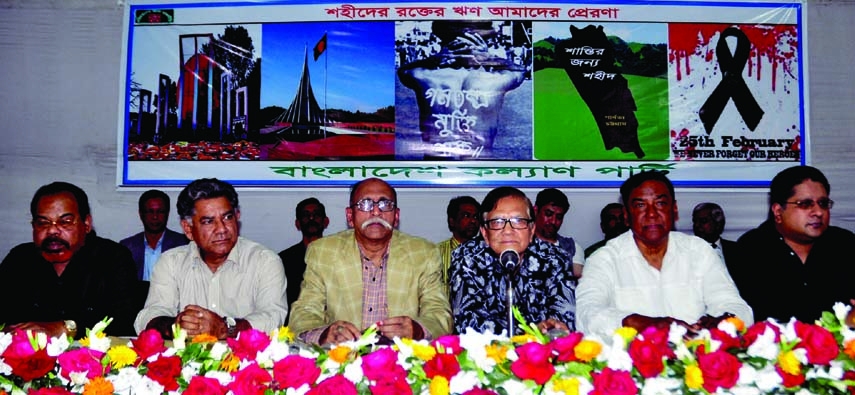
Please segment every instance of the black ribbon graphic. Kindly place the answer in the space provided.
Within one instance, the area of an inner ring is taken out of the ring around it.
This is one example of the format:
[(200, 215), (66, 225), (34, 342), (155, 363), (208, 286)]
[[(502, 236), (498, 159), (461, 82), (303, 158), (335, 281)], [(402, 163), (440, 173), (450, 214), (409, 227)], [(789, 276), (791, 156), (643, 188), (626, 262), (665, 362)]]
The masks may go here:
[[(722, 80), (699, 110), (699, 116), (708, 135), (712, 132), (713, 128), (719, 119), (729, 99), (732, 98), (736, 108), (748, 127), (753, 133), (765, 113), (757, 102), (743, 79), (742, 74), (748, 59), (751, 44), (745, 33), (735, 27), (730, 27), (721, 32), (716, 48), (716, 55), (722, 74)], [(725, 37), (736, 37), (737, 41), (733, 56), (731, 52)]]

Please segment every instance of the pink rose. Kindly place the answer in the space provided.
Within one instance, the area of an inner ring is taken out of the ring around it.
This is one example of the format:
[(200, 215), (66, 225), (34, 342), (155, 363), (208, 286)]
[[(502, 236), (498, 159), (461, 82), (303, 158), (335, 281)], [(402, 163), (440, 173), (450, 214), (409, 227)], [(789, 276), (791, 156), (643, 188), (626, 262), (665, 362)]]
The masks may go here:
[(278, 361), (273, 365), (273, 376), (278, 385), (278, 389), (284, 389), (291, 388), (296, 389), (304, 384), (313, 385), (320, 375), (321, 371), (315, 364), (315, 360), (297, 355), (290, 355)]
[(551, 341), (550, 344), (558, 362), (570, 362), (578, 360), (575, 355), (574, 348), (580, 343), (584, 336), (581, 332), (572, 332), (566, 336), (557, 338)]
[(628, 352), (632, 360), (633, 365), (644, 378), (651, 378), (657, 376), (664, 370), (663, 355), (658, 345), (651, 341), (643, 337), (637, 337), (630, 343)]
[(358, 395), (356, 387), (354, 384), (341, 375), (336, 375), (324, 380), (315, 387), (309, 390), (306, 395)]
[(61, 368), (61, 376), (70, 381), (70, 373), (81, 373), (85, 372), (87, 378), (92, 379), (106, 374), (107, 370), (106, 366), (101, 364), (101, 359), (105, 356), (103, 352), (86, 348), (80, 348), (62, 353), (57, 359)]
[(268, 347), (270, 343), (270, 339), (268, 335), (261, 331), (254, 329), (251, 329), (240, 332), (235, 339), (230, 338), (227, 340), (227, 344), (238, 358), (242, 360), (254, 360), (258, 352), (262, 351)]
[(783, 385), (787, 388), (791, 388), (801, 386), (804, 382), (806, 378), (804, 374), (793, 375), (785, 372), (780, 368), (777, 364), (775, 367), (776, 371), (783, 380)]
[(467, 391), (460, 395), (498, 395), (494, 391), (486, 389), (478, 388), (477, 387)]
[(12, 374), (18, 376), (24, 381), (30, 381), (37, 378), (41, 378), (55, 367), (56, 358), (48, 356), (46, 349), (35, 350), (30, 342), (29, 337), (25, 331), (17, 330), (12, 334), (12, 341), (3, 353), (2, 356), (7, 364), (12, 368)]
[(161, 356), (154, 361), (147, 364), (147, 369), (146, 376), (164, 386), (164, 389), (168, 391), (173, 391), (178, 389), (177, 379), (181, 372), (182, 364), (180, 357), (176, 356)]
[(227, 388), (232, 391), (234, 395), (263, 395), (272, 382), (272, 378), (266, 370), (259, 367), (255, 362), (238, 371), (232, 373), (233, 381), (228, 384)]
[(188, 387), (181, 393), (184, 395), (224, 395), (227, 391), (225, 387), (222, 386), (218, 380), (213, 378), (200, 376), (193, 376), (190, 381)]
[(62, 387), (51, 387), (49, 388), (31, 389), (26, 393), (29, 395), (73, 395), (71, 392)]
[(131, 342), (134, 350), (138, 356), (137, 365), (149, 358), (151, 356), (163, 352), (167, 349), (164, 341), (159, 332), (153, 329), (148, 329), (141, 332), (136, 339), (132, 339)]
[(449, 354), (437, 354), (431, 360), (426, 362), (423, 367), (427, 378), (433, 379), (436, 376), (441, 376), (450, 381), (452, 377), (456, 375), (460, 370), (460, 365), (456, 356)]
[(513, 373), (523, 380), (530, 379), (539, 385), (545, 384), (552, 376), (555, 372), (555, 367), (550, 363), (551, 351), (551, 346), (531, 342), (516, 348), (518, 359), (512, 363), (510, 368)]
[(376, 384), (369, 386), (372, 395), (413, 395), (412, 389), (406, 379), (406, 376), (387, 376), (377, 381)]
[(629, 372), (621, 370), (616, 370), (606, 367), (599, 373), (592, 373), (594, 389), (589, 393), (592, 395), (634, 395), (638, 393), (638, 389)]
[(698, 356), (698, 366), (701, 370), (703, 379), (703, 388), (710, 392), (715, 392), (718, 387), (729, 389), (735, 385), (739, 376), (739, 370), (742, 364), (734, 355), (721, 350), (713, 352), (702, 354)]
[(459, 355), (463, 350), (460, 344), (460, 338), (456, 335), (444, 335), (435, 339), (431, 344), (438, 350), (443, 350), (439, 353), (450, 353), (454, 355)]
[(814, 324), (806, 324), (798, 321), (794, 323), (797, 336), (802, 340), (797, 344), (796, 348), (802, 348), (806, 350), (808, 362), (812, 364), (826, 365), (839, 355), (839, 346), (834, 337), (829, 331), (822, 327)]
[(673, 350), (670, 346), (668, 341), (670, 329), (669, 327), (657, 328), (654, 325), (641, 332), (641, 336), (652, 345), (656, 346), (661, 355), (669, 359), (676, 358)]
[(397, 364), (397, 353), (389, 347), (383, 347), (362, 357), (362, 366), (365, 377), (375, 381), (392, 376), (406, 376), (407, 374), (403, 367)]

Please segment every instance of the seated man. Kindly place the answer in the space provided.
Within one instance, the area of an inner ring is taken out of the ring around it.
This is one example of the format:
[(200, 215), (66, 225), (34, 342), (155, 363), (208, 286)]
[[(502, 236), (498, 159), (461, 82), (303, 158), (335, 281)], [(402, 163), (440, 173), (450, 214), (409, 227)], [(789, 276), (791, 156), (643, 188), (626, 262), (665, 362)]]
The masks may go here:
[[(299, 202), (296, 207), (295, 227), (303, 234), (301, 240), (287, 249), (279, 252), (279, 256), (282, 261), (289, 286), (287, 292), (287, 299), (289, 308), (298, 298), (306, 266), (305, 261), (305, 255), (307, 247), (310, 243), (322, 237), (329, 223), (329, 219), (325, 213), (325, 207), (317, 198), (311, 197)], [(289, 321), (287, 317), (285, 323), (287, 326)]]
[[(829, 198), (830, 184), (822, 172), (811, 166), (794, 166), (779, 172), (770, 183), (768, 219), (758, 227), (745, 233), (737, 241), (738, 253), (732, 274), (742, 295), (754, 309), (755, 320), (775, 319), (785, 321), (793, 317), (805, 322), (811, 322), (820, 318), (823, 311), (830, 311), (835, 302), (855, 303), (855, 266), (851, 262), (849, 247), (855, 246), (855, 234), (845, 229), (830, 225), (831, 208), (834, 202)], [(855, 315), (854, 308), (850, 317), (850, 323)]]
[[(530, 201), (522, 191), (512, 187), (499, 187), (489, 192), (481, 204), (481, 238), (471, 240), (461, 245), (452, 255), (451, 295), (455, 332), (462, 333), (469, 327), (481, 332), (508, 333), (508, 295), (509, 283), (513, 286), (514, 304), (528, 322), (537, 324), (543, 333), (552, 330), (572, 331), (575, 327), (575, 279), (572, 274), (572, 265), (565, 252), (555, 245), (535, 237), (534, 211)], [(514, 265), (507, 265), (498, 258), (509, 250), (520, 258)]]
[(177, 324), (191, 336), (206, 333), (221, 339), (236, 336), (239, 331), (252, 328), (267, 332), (280, 327), (284, 321), (288, 310), (286, 298), (286, 281), (282, 264), (276, 253), (257, 243), (240, 237), (238, 222), (240, 218), (238, 195), (231, 185), (217, 179), (199, 179), (190, 183), (179, 194), (177, 207), (184, 233), (192, 241), (187, 245), (171, 249), (163, 254), (152, 275), (149, 293), (144, 308), (137, 316), (134, 325), (138, 333), (150, 328), (156, 329), (166, 338), (172, 338), (172, 324)]
[(73, 337), (84, 336), (86, 328), (90, 328), (106, 317), (112, 317), (113, 321), (105, 332), (116, 336), (133, 336), (132, 322), (135, 313), (132, 293), (125, 292), (135, 284), (135, 267), (129, 251), (116, 242), (96, 236), (92, 226), (91, 211), (86, 193), (77, 186), (64, 182), (55, 182), (39, 188), (33, 197), (30, 206), (32, 218), (33, 242), (21, 244), (12, 249), (0, 265), (0, 278), (4, 281), (3, 291), (8, 301), (0, 308), (0, 324), (6, 324), (5, 330), (34, 330), (52, 336), (68, 335)]
[(624, 213), (624, 206), (619, 203), (609, 203), (600, 211), (600, 228), (604, 235), (603, 239), (587, 247), (584, 252), (586, 259), (591, 256), (594, 252), (604, 245), (610, 240), (618, 236), (628, 230), (625, 220)]
[(671, 181), (661, 172), (649, 171), (635, 174), (624, 182), (620, 190), (631, 232), (624, 233), (600, 248), (588, 261), (577, 291), (578, 301), (578, 327), (580, 331), (609, 338), (616, 329), (622, 326), (632, 327), (640, 331), (650, 326), (665, 327), (676, 321), (691, 331), (712, 327), (728, 316), (735, 314), (748, 325), (753, 323), (752, 310), (740, 296), (722, 261), (703, 239), (673, 231), (678, 210)]
[(558, 233), (561, 228), (570, 206), (566, 194), (555, 188), (547, 188), (542, 190), (537, 194), (534, 208), (535, 216), (535, 233), (537, 238), (559, 246), (564, 251), (572, 263), (573, 275), (578, 278), (582, 276), (585, 260), (582, 248), (572, 237), (563, 236)]
[(407, 235), (394, 229), (398, 224), (400, 211), (396, 204), (397, 194), (391, 186), (381, 179), (370, 178), (352, 185), (349, 204), (345, 211), (348, 226), (352, 228), (317, 240), (309, 245), (306, 255), (307, 266), (299, 299), (293, 305), (290, 328), (303, 340), (315, 344), (338, 343), (358, 338), (367, 327), (376, 323), (380, 334), (386, 338), (430, 339), (448, 333), (451, 326), (450, 309), (441, 276), (441, 266), (435, 245), (423, 239)]
[(450, 200), (447, 209), (447, 222), (449, 230), (452, 232), (452, 237), (436, 244), (440, 252), (441, 259), (443, 266), (443, 283), (448, 285), (452, 252), (462, 243), (473, 238), (478, 235), (479, 225), (478, 212), (480, 208), (480, 204), (472, 196), (459, 196)]

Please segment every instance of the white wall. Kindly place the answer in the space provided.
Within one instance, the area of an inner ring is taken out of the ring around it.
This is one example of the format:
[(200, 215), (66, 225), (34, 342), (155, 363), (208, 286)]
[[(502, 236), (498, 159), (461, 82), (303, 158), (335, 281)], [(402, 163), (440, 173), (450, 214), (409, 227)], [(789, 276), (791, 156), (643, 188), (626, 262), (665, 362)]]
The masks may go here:
[[(36, 188), (54, 180), (69, 181), (83, 188), (90, 196), (95, 226), (100, 235), (117, 240), (141, 229), (136, 212), (137, 197), (144, 189), (116, 189), (116, 143), (123, 7), (123, 0), (81, 0), (62, 2), (46, 0), (0, 0), (0, 175), (0, 256), (16, 244), (31, 240), (28, 205)], [(855, 14), (855, 0), (821, 0), (808, 3), (809, 92), (812, 163), (824, 171), (833, 184), (833, 224), (855, 230), (855, 181), (851, 176), (855, 118), (855, 85), (851, 66), (855, 60), (855, 28), (850, 21)], [(239, 189), (242, 209), (242, 234), (279, 251), (300, 239), (293, 226), (295, 205), (299, 200), (314, 195), (327, 205), (331, 232), (344, 229), (344, 207), (348, 196), (345, 189), (285, 189), (269, 190)], [(766, 209), (766, 190), (681, 189), (676, 193), (681, 214), (678, 229), (691, 231), (691, 208), (700, 201), (718, 201), (725, 209), (728, 221), (727, 237), (734, 238), (764, 220)], [(398, 189), (403, 231), (437, 241), (449, 237), (445, 222), (445, 207), (449, 198), (466, 193), (480, 200), (487, 189)], [(564, 189), (571, 201), (571, 209), (562, 232), (576, 237), (584, 246), (600, 239), (597, 216), (602, 205), (618, 199), (617, 189)], [(180, 189), (166, 189), (174, 201)], [(169, 227), (179, 228), (173, 212)], [(538, 190), (525, 190), (532, 199)]]

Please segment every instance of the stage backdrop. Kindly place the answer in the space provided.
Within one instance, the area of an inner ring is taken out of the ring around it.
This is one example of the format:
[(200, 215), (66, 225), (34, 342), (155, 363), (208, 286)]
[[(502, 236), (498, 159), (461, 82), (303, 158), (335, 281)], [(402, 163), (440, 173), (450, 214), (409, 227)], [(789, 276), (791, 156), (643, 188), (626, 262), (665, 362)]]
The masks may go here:
[(345, 186), (365, 177), (380, 177), (397, 186), (614, 187), (636, 171), (663, 169), (678, 186), (762, 187), (781, 169), (809, 161), (807, 111), (804, 1), (750, 2), (655, 2), (645, 1), (430, 3), (304, 3), (268, 1), (246, 3), (182, 3), (132, 1), (127, 4), (118, 136), (119, 186), (182, 185), (196, 178), (214, 176), (241, 186)]

